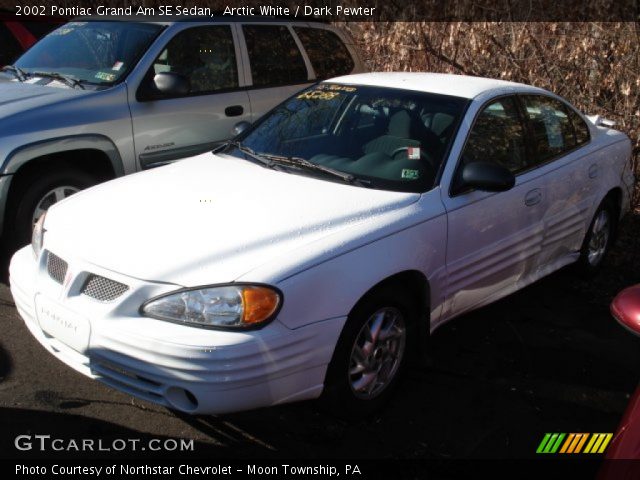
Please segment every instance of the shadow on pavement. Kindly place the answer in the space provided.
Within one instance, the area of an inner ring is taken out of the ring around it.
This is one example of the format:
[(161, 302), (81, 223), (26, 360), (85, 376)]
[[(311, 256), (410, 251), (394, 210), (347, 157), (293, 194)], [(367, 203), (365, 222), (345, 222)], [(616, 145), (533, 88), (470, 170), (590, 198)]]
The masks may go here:
[[(347, 422), (317, 410), (313, 401), (221, 416), (189, 416), (161, 410), (162, 415), (145, 417), (143, 411), (133, 411), (127, 401), (96, 406), (99, 401), (66, 397), (48, 392), (34, 392), (36, 404), (59, 413), (13, 408), (0, 410), (0, 426), (5, 438), (24, 431), (63, 434), (67, 436), (141, 436), (140, 432), (86, 416), (68, 414), (93, 407), (93, 413), (106, 411), (127, 426), (126, 417), (149, 420), (146, 430), (164, 432), (163, 426), (172, 420), (187, 437), (203, 438), (196, 448), (213, 457), (389, 458), (535, 458), (535, 449), (546, 432), (613, 432), (640, 377), (640, 339), (629, 334), (610, 317), (608, 304), (617, 292), (628, 285), (640, 282), (639, 214), (626, 218), (618, 243), (598, 276), (589, 280), (579, 279), (567, 268), (491, 305), (448, 323), (435, 332), (430, 343), (430, 366), (415, 366), (408, 371), (396, 395), (383, 410), (364, 420)], [(11, 444), (5, 451), (15, 451)], [(65, 385), (55, 387), (64, 392)]]
[(7, 376), (8, 376), (12, 369), (12, 363), (10, 355), (3, 349), (0, 344), (0, 383), (2, 383)]

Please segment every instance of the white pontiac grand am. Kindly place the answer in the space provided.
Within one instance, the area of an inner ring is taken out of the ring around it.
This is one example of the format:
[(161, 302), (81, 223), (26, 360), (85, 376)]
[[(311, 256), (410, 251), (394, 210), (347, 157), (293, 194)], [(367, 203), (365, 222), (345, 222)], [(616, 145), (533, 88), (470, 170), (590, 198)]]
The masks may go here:
[(542, 89), (498, 80), (449, 75), (412, 73), (377, 73), (340, 77), (316, 85), (290, 98), (217, 151), (99, 185), (54, 205), (35, 225), (32, 246), (17, 251), (10, 266), (11, 287), (17, 308), (34, 337), (57, 358), (82, 373), (132, 395), (188, 413), (222, 413), (322, 397), (340, 413), (370, 412), (389, 397), (410, 355), (434, 329), (454, 317), (497, 300), (574, 261), (588, 274), (600, 265), (614, 237), (618, 220), (628, 209), (633, 181), (630, 140), (601, 118), (586, 118), (560, 97)]

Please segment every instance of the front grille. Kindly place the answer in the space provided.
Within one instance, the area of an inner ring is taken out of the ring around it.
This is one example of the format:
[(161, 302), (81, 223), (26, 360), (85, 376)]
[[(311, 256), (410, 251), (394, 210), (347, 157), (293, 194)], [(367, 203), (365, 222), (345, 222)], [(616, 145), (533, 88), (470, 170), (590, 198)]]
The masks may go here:
[(128, 286), (123, 284), (95, 274), (90, 274), (82, 287), (81, 293), (97, 300), (104, 302), (106, 302), (114, 300), (126, 292), (129, 288)]
[(67, 262), (62, 259), (54, 254), (48, 251), (47, 258), (47, 270), (51, 278), (58, 283), (61, 284), (63, 283), (65, 276), (67, 272), (68, 266)]

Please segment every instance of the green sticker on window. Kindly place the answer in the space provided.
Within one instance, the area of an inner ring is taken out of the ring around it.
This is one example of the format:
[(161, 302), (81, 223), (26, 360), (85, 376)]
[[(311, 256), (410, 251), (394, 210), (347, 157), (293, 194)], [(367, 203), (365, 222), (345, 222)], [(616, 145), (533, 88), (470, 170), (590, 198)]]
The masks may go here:
[(401, 173), (401, 178), (404, 179), (414, 180), (419, 178), (419, 171), (415, 169), (403, 169)]

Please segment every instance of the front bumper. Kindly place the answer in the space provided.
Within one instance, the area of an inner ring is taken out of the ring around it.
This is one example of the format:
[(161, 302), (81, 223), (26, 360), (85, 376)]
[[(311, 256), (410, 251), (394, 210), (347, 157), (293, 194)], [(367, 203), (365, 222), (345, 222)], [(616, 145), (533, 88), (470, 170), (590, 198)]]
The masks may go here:
[[(49, 273), (45, 251), (36, 261), (29, 246), (15, 253), (10, 266), (11, 289), (17, 309), (32, 334), (47, 350), (63, 362), (81, 373), (134, 396), (188, 413), (226, 413), (316, 397), (320, 395), (327, 366), (345, 320), (343, 317), (314, 323), (292, 331), (276, 320), (260, 330), (245, 332), (233, 332), (195, 328), (143, 317), (138, 314), (139, 307), (146, 299), (177, 289), (176, 285), (158, 284), (123, 276), (84, 262), (70, 262), (64, 279), (54, 280)], [(114, 301), (101, 302), (81, 293), (87, 275), (101, 275), (126, 285), (130, 288)], [(60, 258), (72, 258), (60, 252)]]

